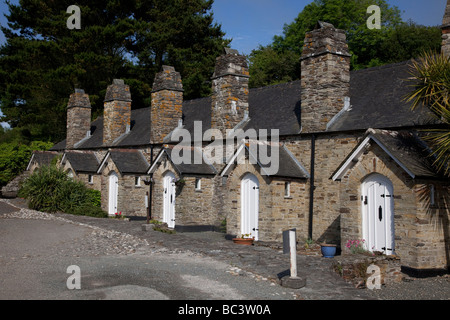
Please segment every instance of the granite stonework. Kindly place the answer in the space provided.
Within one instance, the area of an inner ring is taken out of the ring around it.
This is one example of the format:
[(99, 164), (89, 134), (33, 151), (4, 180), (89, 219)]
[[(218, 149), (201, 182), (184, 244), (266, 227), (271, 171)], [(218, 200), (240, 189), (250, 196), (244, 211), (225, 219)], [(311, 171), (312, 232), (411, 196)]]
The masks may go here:
[(224, 138), (228, 130), (234, 129), (245, 117), (249, 110), (248, 96), (249, 92), (249, 74), (247, 62), (245, 56), (239, 54), (236, 50), (226, 49), (225, 53), (217, 58), (216, 63), (215, 71), (212, 78), (212, 91), (211, 116), (211, 128), (219, 130)]
[(167, 66), (163, 66), (163, 70), (155, 75), (152, 93), (151, 120), (151, 143), (162, 143), (167, 135), (177, 127), (182, 119), (183, 89), (180, 73), (175, 71), (174, 67)]
[(112, 145), (116, 140), (130, 130), (131, 120), (131, 94), (129, 86), (124, 84), (124, 81), (120, 79), (115, 79), (111, 85), (107, 89), (104, 102), (104, 117), (103, 140), (104, 146)]
[(350, 56), (345, 34), (343, 30), (335, 29), (331, 24), (319, 22), (313, 31), (306, 33), (301, 59), (301, 83), (302, 87), (301, 98), (302, 103), (301, 114), (302, 128), (303, 132), (320, 132), (327, 130), (327, 125), (344, 107), (345, 98), (349, 97), (350, 81)]
[(74, 93), (70, 95), (69, 101), (67, 107), (67, 129), (66, 148), (70, 149), (74, 148), (76, 143), (90, 135), (91, 121), (91, 106), (88, 94), (87, 94), (81, 89), (76, 89)]

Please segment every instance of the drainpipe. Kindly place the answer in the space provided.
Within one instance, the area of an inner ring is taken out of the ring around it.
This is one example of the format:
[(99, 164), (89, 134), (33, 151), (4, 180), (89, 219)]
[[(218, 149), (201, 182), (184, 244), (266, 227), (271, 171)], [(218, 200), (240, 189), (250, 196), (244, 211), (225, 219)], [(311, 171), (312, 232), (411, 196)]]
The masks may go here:
[[(147, 224), (149, 224), (149, 222), (152, 216), (152, 197), (153, 183), (152, 179), (153, 175), (151, 172), (150, 176), (150, 180), (149, 185), (150, 185), (149, 190), (148, 205)], [(150, 164), (151, 167), (153, 164), (153, 149), (154, 149), (153, 145), (151, 145)]]
[(313, 235), (313, 217), (314, 193), (315, 187), (314, 180), (315, 158), (315, 136), (316, 135), (312, 134), (311, 139), (311, 159), (310, 164), (311, 162), (310, 169), (310, 192), (309, 213), (309, 217), (308, 234), (310, 239), (312, 239)]

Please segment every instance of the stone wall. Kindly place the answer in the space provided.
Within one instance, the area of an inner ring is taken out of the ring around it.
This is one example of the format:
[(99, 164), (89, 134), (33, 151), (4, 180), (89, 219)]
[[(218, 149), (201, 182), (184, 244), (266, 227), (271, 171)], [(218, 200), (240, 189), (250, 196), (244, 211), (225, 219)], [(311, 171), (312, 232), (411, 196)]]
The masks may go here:
[(301, 84), (302, 88), (301, 97), (302, 106), (301, 111), (301, 123), (303, 132), (324, 132), (328, 123), (336, 114), (344, 108), (344, 98), (349, 97), (350, 79), (350, 56), (346, 40), (345, 31), (336, 29), (330, 24), (323, 23), (320, 27), (306, 34), (301, 59)]
[[(212, 226), (219, 227), (221, 222), (221, 217), (214, 208), (214, 191), (215, 177), (202, 175), (186, 175), (180, 176), (170, 161), (167, 158), (162, 160), (159, 166), (153, 174), (153, 197), (152, 218), (159, 221), (163, 221), (164, 213), (163, 199), (164, 195), (163, 181), (164, 177), (168, 172), (172, 172), (176, 178), (184, 181), (184, 183), (176, 186), (175, 215), (176, 222), (175, 227), (180, 226)], [(197, 178), (201, 180), (201, 186), (200, 190), (196, 189), (195, 182)]]
[(376, 273), (368, 271), (369, 266), (374, 265), (379, 267), (380, 276), (380, 280), (379, 284), (388, 286), (402, 281), (403, 277), (401, 270), (401, 260), (396, 256), (372, 256), (361, 254), (355, 254), (357, 255), (336, 256), (333, 265), (333, 269), (346, 281), (351, 283), (359, 288), (367, 287), (366, 286), (368, 278), (371, 278), (373, 286), (375, 283), (374, 278)]
[(107, 146), (112, 144), (117, 138), (126, 133), (128, 127), (130, 129), (131, 121), (131, 95), (129, 86), (124, 84), (123, 80), (115, 79), (112, 85), (108, 86), (105, 98), (104, 106), (103, 135), (103, 144)]
[(275, 232), (270, 226), (274, 227), (275, 220), (272, 216), (272, 194), (269, 179), (261, 175), (258, 169), (260, 169), (254, 165), (247, 162), (246, 163), (237, 165), (227, 179), (224, 198), (224, 202), (226, 218), (226, 230), (228, 234), (237, 235), (242, 234), (241, 227), (241, 181), (248, 172), (256, 176), (259, 182), (259, 231), (258, 236), (259, 240), (271, 240)]
[[(418, 180), (414, 188), (416, 200), (416, 208), (415, 227), (414, 234), (415, 238), (414, 255), (416, 256), (417, 268), (428, 269), (439, 268), (444, 269), (450, 267), (450, 210), (449, 205), (450, 201), (449, 190), (449, 182), (445, 183), (441, 181), (424, 181)], [(430, 200), (433, 196), (434, 203)]]
[[(119, 171), (113, 162), (109, 160), (107, 164), (104, 168), (100, 176), (101, 180), (101, 184), (100, 188), (102, 196), (102, 209), (107, 212), (109, 208), (109, 176), (114, 171), (118, 176), (118, 189), (117, 212), (122, 212), (122, 215), (129, 216), (134, 216), (147, 217), (147, 211), (145, 203), (146, 192), (149, 190), (143, 182), (146, 176), (134, 175), (121, 175)], [(139, 186), (135, 186), (135, 176), (141, 176), (141, 182)]]
[[(259, 167), (247, 162), (244, 164), (238, 164), (229, 176), (227, 180), (224, 199), (227, 223), (227, 233), (235, 235), (241, 234), (241, 183), (244, 176), (248, 173), (255, 175), (259, 181), (259, 196), (258, 239), (262, 241), (282, 241), (282, 232), (291, 228), (296, 228), (298, 239), (305, 239), (307, 236), (308, 216), (306, 213), (308, 204), (305, 200), (306, 186), (306, 181), (300, 180), (269, 178), (261, 175)], [(285, 182), (290, 182), (290, 196), (286, 198), (284, 192)]]
[[(212, 226), (219, 227), (221, 222), (220, 218), (216, 211), (214, 210), (212, 202), (214, 195), (214, 181), (213, 176), (185, 176), (182, 178), (185, 182), (183, 186), (177, 187), (176, 208), (176, 224), (180, 226)], [(201, 189), (197, 190), (195, 186), (196, 179), (200, 179)]]
[(248, 68), (245, 56), (239, 55), (235, 50), (227, 49), (226, 54), (217, 58), (214, 75), (212, 81), (212, 92), (211, 119), (211, 128), (220, 130), (225, 138), (226, 129), (232, 129), (244, 119), (244, 115), (248, 112), (249, 76)]
[[(340, 182), (330, 180), (333, 173), (336, 169), (345, 159), (358, 142), (359, 133), (352, 134), (348, 133), (335, 133), (337, 134), (317, 135), (315, 139), (314, 180), (313, 225), (313, 232), (312, 239), (316, 241), (340, 244), (341, 235), (340, 228), (340, 224), (341, 214), (347, 210), (345, 206), (341, 206), (340, 197)], [(311, 136), (305, 135), (296, 137), (283, 141), (291, 152), (302, 164), (309, 173), (311, 172)], [(303, 215), (309, 216), (309, 209), (311, 180), (309, 178), (305, 185), (303, 194), (305, 205), (301, 210)]]
[(155, 76), (152, 93), (151, 114), (151, 135), (150, 137), (151, 143), (162, 143), (164, 138), (173, 130), (178, 126), (178, 121), (182, 119), (183, 88), (180, 74), (172, 67), (167, 66), (163, 66), (163, 70)]
[(340, 201), (341, 207), (345, 209), (341, 216), (342, 247), (348, 239), (363, 239), (361, 204), (361, 184), (370, 174), (377, 173), (388, 178), (392, 183), (394, 191), (394, 214), (395, 252), (401, 259), (403, 264), (413, 268), (445, 268), (449, 260), (449, 252), (448, 248), (449, 242), (448, 205), (444, 202), (448, 200), (448, 190), (444, 193), (445, 187), (435, 183), (439, 194), (435, 208), (428, 208), (427, 185), (417, 183), (376, 144), (372, 144), (366, 153), (362, 155), (354, 167), (341, 179), (341, 194)]
[(90, 102), (89, 97), (84, 91), (80, 89), (76, 89), (75, 93), (71, 94), (68, 104), (67, 111), (67, 121), (66, 144), (66, 149), (72, 149), (76, 143), (83, 139), (87, 137), (87, 133), (90, 132), (91, 122), (91, 106)]

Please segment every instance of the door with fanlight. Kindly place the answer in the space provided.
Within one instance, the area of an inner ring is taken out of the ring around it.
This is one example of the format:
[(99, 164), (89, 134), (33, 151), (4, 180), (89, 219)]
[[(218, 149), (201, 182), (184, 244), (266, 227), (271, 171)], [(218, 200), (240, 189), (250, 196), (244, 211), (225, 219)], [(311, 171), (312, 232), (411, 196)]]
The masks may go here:
[(258, 227), (259, 213), (259, 182), (256, 176), (250, 173), (245, 175), (241, 182), (241, 234), (251, 234), (251, 237), (255, 237), (255, 240), (258, 240), (259, 231)]
[(373, 251), (380, 251), (388, 255), (393, 254), (395, 250), (394, 245), (394, 200), (393, 185), (389, 179), (379, 174), (373, 174), (366, 179), (362, 185), (362, 209), (363, 215), (362, 219), (363, 225), (363, 235), (366, 245), (366, 249)]
[(163, 182), (164, 193), (163, 200), (163, 222), (167, 223), (169, 228), (175, 228), (175, 198), (176, 194), (175, 181), (175, 176), (172, 172), (168, 172), (164, 177)]

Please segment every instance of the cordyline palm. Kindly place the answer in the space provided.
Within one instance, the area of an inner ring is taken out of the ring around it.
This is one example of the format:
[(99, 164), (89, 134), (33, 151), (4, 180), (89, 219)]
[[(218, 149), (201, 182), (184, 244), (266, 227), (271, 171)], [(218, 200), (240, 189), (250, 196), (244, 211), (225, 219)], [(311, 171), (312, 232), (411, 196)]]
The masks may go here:
[(423, 130), (426, 132), (425, 140), (429, 142), (432, 152), (431, 156), (435, 157), (434, 164), (444, 175), (450, 175), (449, 161), (450, 159), (450, 105), (449, 101), (450, 95), (450, 59), (443, 54), (426, 53), (417, 61), (413, 61), (412, 67), (410, 72), (413, 78), (415, 88), (406, 98), (407, 101), (412, 102), (412, 109), (416, 109), (421, 104), (429, 108), (441, 121), (444, 126), (434, 129)]

